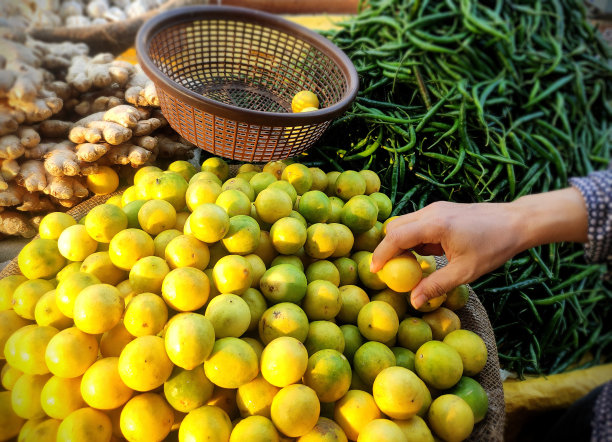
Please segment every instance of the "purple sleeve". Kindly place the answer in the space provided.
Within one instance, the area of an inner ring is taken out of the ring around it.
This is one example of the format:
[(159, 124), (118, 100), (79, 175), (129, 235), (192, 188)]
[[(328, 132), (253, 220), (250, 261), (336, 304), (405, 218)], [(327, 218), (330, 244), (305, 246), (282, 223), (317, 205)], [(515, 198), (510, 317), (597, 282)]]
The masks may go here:
[(583, 196), (586, 203), (588, 214), (588, 241), (585, 245), (585, 251), (586, 259), (591, 262), (606, 262), (608, 265), (608, 270), (612, 269), (612, 162), (608, 169), (603, 171), (594, 172), (585, 177), (575, 177), (570, 179), (570, 184), (579, 190)]

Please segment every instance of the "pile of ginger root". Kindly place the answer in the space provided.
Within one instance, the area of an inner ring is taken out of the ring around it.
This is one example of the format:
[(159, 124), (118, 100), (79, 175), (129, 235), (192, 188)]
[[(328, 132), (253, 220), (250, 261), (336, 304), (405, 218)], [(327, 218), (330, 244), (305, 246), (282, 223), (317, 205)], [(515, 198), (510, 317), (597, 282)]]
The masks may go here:
[(138, 167), (154, 164), (159, 159), (186, 159), (193, 155), (194, 147), (175, 133), (162, 115), (154, 86), (138, 66), (116, 59), (110, 54), (102, 53), (90, 56), (88, 47), (81, 43), (44, 43), (19, 34), (4, 33), (0, 40), (0, 236), (19, 235), (28, 238), (35, 235), (38, 223), (46, 213), (70, 208), (92, 195), (87, 186), (86, 176), (97, 173), (100, 166), (109, 166), (128, 181)]

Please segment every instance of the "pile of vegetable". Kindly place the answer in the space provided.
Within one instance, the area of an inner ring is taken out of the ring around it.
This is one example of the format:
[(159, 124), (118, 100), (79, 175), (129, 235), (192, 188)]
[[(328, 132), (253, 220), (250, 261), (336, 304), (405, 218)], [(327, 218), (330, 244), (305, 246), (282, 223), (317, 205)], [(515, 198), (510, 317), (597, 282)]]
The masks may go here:
[[(606, 168), (611, 159), (612, 111), (612, 66), (610, 49), (588, 22), (582, 1), (426, 1), (372, 0), (361, 6), (359, 14), (328, 36), (351, 58), (360, 76), (360, 91), (350, 113), (335, 121), (310, 159), (331, 161), (338, 169), (364, 167), (383, 175), (383, 187), (392, 198), (396, 214), (416, 210), (439, 199), (461, 202), (510, 201), (524, 195), (566, 187), (569, 178)], [(475, 282), (474, 287), (486, 307), (498, 339), (500, 362), (508, 369), (523, 373), (556, 373), (576, 364), (581, 366), (596, 363), (612, 354), (612, 330), (604, 325), (612, 322), (612, 289), (601, 279), (605, 266), (585, 264), (580, 244), (560, 244), (533, 248), (509, 261), (505, 266)]]

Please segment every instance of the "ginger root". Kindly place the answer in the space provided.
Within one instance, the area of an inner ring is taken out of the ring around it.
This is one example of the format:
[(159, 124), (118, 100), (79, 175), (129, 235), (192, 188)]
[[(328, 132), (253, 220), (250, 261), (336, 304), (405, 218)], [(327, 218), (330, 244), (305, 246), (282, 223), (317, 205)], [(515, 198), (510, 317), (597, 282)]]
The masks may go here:
[(146, 75), (138, 65), (135, 69), (135, 73), (131, 76), (126, 86), (125, 99), (128, 103), (139, 106), (150, 106), (159, 107), (159, 99), (154, 84)]
[(53, 197), (59, 200), (70, 200), (74, 198), (82, 198), (88, 195), (88, 189), (80, 182), (78, 178), (69, 176), (55, 176), (48, 174), (46, 176), (47, 182), (47, 186), (44, 190), (44, 193)]
[(13, 211), (5, 210), (0, 213), (0, 234), (15, 236), (13, 235), (19, 235), (25, 238), (30, 238), (36, 235), (36, 228), (31, 223), (25, 214)]
[(25, 187), (30, 192), (43, 191), (47, 185), (45, 170), (43, 162), (36, 160), (28, 160), (22, 164), (19, 173), (16, 178), (16, 182), (21, 186)]
[(75, 152), (73, 143), (65, 142), (58, 143), (44, 155), (44, 169), (51, 175), (56, 176), (75, 176), (79, 174), (81, 170), (79, 163), (79, 160)]

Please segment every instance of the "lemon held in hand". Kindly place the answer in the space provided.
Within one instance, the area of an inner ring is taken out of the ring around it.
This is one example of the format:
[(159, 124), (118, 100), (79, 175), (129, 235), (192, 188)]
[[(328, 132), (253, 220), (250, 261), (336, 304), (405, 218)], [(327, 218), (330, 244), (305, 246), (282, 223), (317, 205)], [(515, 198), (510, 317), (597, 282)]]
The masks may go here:
[(422, 270), (416, 259), (413, 255), (406, 254), (390, 259), (377, 274), (380, 278), (388, 287), (397, 292), (409, 292), (419, 283), (422, 277)]

